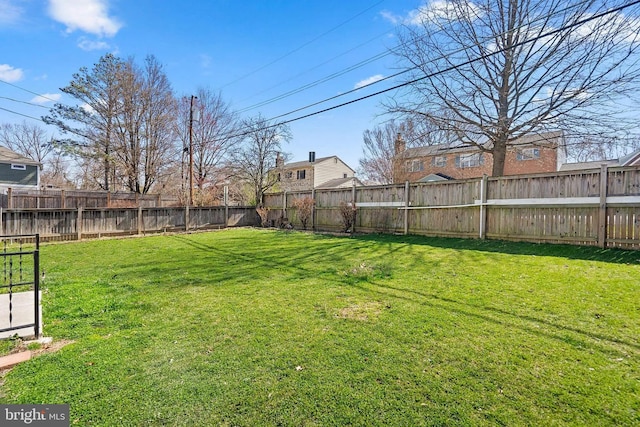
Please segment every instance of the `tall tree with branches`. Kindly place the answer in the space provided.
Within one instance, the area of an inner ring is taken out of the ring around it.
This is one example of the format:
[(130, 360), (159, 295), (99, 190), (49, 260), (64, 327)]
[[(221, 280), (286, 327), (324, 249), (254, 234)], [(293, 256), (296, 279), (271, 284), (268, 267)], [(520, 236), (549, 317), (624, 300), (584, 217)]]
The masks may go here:
[(282, 144), (290, 141), (292, 137), (290, 129), (287, 125), (270, 123), (261, 116), (245, 119), (242, 123), (241, 129), (242, 135), (242, 144), (239, 149), (235, 151), (232, 161), (236, 176), (251, 186), (256, 205), (261, 204), (265, 192), (275, 186), (278, 181), (278, 176), (274, 171), (276, 167), (276, 157), (282, 150)]
[(528, 134), (563, 128), (569, 131), (575, 129), (592, 135), (611, 134), (629, 121), (621, 117), (619, 103), (637, 93), (635, 83), (640, 75), (640, 19), (637, 5), (626, 7), (622, 1), (568, 0), (447, 0), (428, 3), (406, 19), (399, 49), (395, 51), (411, 70), (404, 95), (386, 103), (388, 111), (411, 117), (423, 117), (454, 133), (460, 145), (471, 145), (492, 155), (494, 176), (503, 175), (507, 148), (519, 138)]
[(120, 102), (120, 113), (116, 115), (116, 145), (115, 156), (118, 168), (126, 186), (131, 191), (146, 194), (160, 177), (170, 160), (176, 153), (174, 145), (174, 124), (176, 105), (171, 86), (162, 66), (154, 56), (147, 56), (143, 67), (138, 67), (132, 57), (126, 61), (119, 76)]
[(100, 162), (102, 171), (101, 176), (98, 180), (99, 187), (105, 190), (112, 189), (115, 178), (113, 161), (114, 141), (114, 122), (119, 111), (119, 77), (123, 68), (123, 61), (111, 54), (106, 54), (90, 70), (84, 66), (74, 75), (71, 82), (68, 86), (61, 88), (62, 92), (76, 99), (79, 103), (73, 107), (60, 103), (55, 104), (48, 116), (43, 117), (44, 123), (56, 125), (68, 137), (60, 141), (68, 151), (78, 154), (86, 159), (90, 159), (92, 163)]
[(239, 125), (239, 120), (229, 104), (223, 100), (221, 93), (217, 93), (205, 88), (198, 88), (192, 108), (190, 97), (183, 97), (179, 103), (178, 118), (176, 122), (177, 132), (182, 143), (183, 151), (186, 157), (190, 146), (189, 131), (191, 113), (195, 115), (195, 120), (192, 124), (191, 144), (193, 148), (193, 161), (194, 185), (199, 191), (203, 190), (206, 184), (215, 184), (219, 181), (226, 179), (225, 164), (230, 154), (240, 141), (237, 136)]

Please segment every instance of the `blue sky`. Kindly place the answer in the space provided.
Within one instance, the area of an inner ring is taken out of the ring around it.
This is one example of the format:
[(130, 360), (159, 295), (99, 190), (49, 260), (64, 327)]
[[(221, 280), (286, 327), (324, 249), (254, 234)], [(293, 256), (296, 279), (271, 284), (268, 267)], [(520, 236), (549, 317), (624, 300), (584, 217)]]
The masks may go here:
[[(47, 110), (27, 103), (50, 107), (54, 100), (72, 105), (74, 100), (61, 93), (59, 88), (67, 85), (80, 67), (91, 67), (103, 55), (110, 52), (124, 58), (134, 56), (140, 63), (147, 54), (153, 54), (162, 63), (177, 95), (190, 96), (199, 86), (221, 91), (224, 99), (246, 116), (261, 115), (271, 118), (353, 89), (359, 84), (396, 73), (394, 56), (384, 54), (397, 43), (395, 26), (423, 4), (423, 0), (212, 0), (208, 1), (130, 0), (0, 0), (0, 81), (0, 108), (35, 117), (46, 114)], [(292, 123), (293, 141), (285, 147), (295, 161), (305, 159), (309, 151), (315, 151), (318, 157), (337, 155), (355, 169), (362, 154), (362, 132), (387, 119), (379, 116), (382, 96)], [(246, 109), (345, 70), (377, 55), (381, 58), (289, 97), (256, 108)], [(286, 117), (293, 118), (388, 87), (392, 82), (382, 82), (364, 90)], [(26, 118), (0, 109), (0, 123), (21, 123)], [(55, 129), (38, 122), (53, 133)]]

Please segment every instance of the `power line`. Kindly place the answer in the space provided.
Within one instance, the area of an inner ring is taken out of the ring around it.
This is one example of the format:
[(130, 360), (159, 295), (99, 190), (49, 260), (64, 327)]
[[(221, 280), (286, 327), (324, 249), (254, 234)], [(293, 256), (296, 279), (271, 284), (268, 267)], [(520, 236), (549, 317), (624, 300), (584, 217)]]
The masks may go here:
[(342, 27), (385, 1), (386, 0), (381, 0), (343, 22), (305, 43), (283, 55), (268, 63), (236, 79), (222, 86), (221, 88), (225, 88), (259, 72), (268, 67), (286, 58), (299, 51), (323, 37)]
[[(249, 106), (238, 111), (240, 113), (244, 112), (276, 102), (331, 80), (363, 66), (392, 54), (394, 51), (386, 51), (378, 54), (353, 65), (347, 68), (320, 79), (261, 102)], [(277, 118), (291, 114), (334, 99), (339, 98), (368, 87), (399, 76), (406, 73), (417, 69), (419, 67), (415, 66), (382, 78), (370, 83), (347, 91), (303, 107), (297, 109), (276, 117)], [(523, 24), (520, 28), (524, 27), (541, 20), (545, 20), (554, 15), (564, 13), (571, 9), (579, 7), (591, 1), (592, 0), (584, 0), (579, 3), (571, 5), (557, 11), (550, 15), (542, 16), (526, 24)], [(464, 47), (456, 51), (452, 52), (452, 54), (463, 52), (468, 48)], [(400, 45), (396, 45), (394, 49), (400, 48)], [(435, 34), (444, 31), (439, 29)], [(322, 65), (332, 60), (331, 59), (320, 65)], [(491, 41), (489, 36), (486, 41)], [(274, 86), (261, 92), (263, 93)]]
[(37, 118), (32, 116), (21, 113), (8, 109), (1, 107), (0, 106), (0, 110), (1, 110), (14, 114), (25, 117), (31, 119), (43, 122), (44, 124), (44, 122), (41, 118)]
[(47, 100), (54, 102), (58, 102), (58, 101), (41, 94), (32, 91), (8, 82), (4, 80), (0, 79), (0, 83), (4, 83), (5, 84), (32, 94)]
[(18, 103), (21, 103), (32, 106), (47, 109), (49, 109), (49, 107), (48, 107), (30, 102), (24, 101), (19, 100), (7, 97), (1, 96), (0, 95), (0, 99), (4, 99), (10, 101)]
[[(274, 124), (265, 127), (264, 129), (275, 127), (304, 119), (359, 102), (418, 82), (427, 79), (443, 74), (484, 59), (489, 58), (501, 53), (505, 52), (507, 48), (502, 48), (469, 60), (459, 63), (438, 71), (393, 86), (340, 104)], [(537, 36), (531, 39), (524, 40), (513, 44), (508, 49), (512, 49), (553, 35), (567, 30), (620, 11), (640, 3), (640, 0), (636, 0), (598, 14), (592, 15), (587, 18), (571, 23)], [(264, 121), (269, 122), (275, 119), (288, 115), (309, 107), (306, 106)], [(248, 135), (252, 131), (248, 131), (235, 135), (230, 135), (227, 137), (240, 137)], [(321, 101), (312, 105), (316, 105), (326, 101)]]

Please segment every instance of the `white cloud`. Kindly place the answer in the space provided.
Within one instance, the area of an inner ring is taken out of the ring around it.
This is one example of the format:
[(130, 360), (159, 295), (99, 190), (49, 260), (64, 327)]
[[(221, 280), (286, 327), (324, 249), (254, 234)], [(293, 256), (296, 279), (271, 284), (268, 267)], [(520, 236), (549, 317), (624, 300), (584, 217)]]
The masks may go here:
[(23, 9), (15, 4), (12, 0), (0, 0), (0, 24), (11, 24), (17, 22), (23, 14)]
[(78, 47), (85, 51), (102, 50), (107, 50), (111, 47), (109, 44), (103, 41), (97, 41), (91, 40), (85, 37), (80, 37), (78, 40)]
[(483, 15), (480, 8), (470, 1), (463, 2), (460, 6), (454, 6), (454, 4), (446, 0), (433, 0), (428, 3), (420, 7), (409, 12), (405, 17), (399, 16), (387, 11), (381, 12), (381, 16), (390, 22), (395, 25), (402, 23), (403, 24), (416, 26), (442, 20), (455, 21), (463, 18), (472, 21)]
[(91, 114), (95, 113), (95, 109), (90, 105), (86, 103), (85, 103), (80, 106), (85, 112)]
[(80, 30), (89, 33), (102, 37), (113, 37), (123, 25), (118, 20), (112, 17), (108, 16), (108, 0), (49, 0), (49, 14), (55, 20), (62, 23), (67, 26), (67, 32), (71, 33), (76, 30)]
[(362, 80), (355, 84), (354, 89), (357, 89), (363, 87), (381, 80), (385, 77), (381, 74), (377, 74), (366, 79)]
[(23, 79), (24, 74), (23, 69), (15, 68), (7, 64), (0, 64), (0, 80), (11, 83), (19, 81)]
[[(599, 36), (613, 36), (613, 41), (618, 42), (636, 43), (639, 41), (640, 23), (640, 18), (628, 16), (618, 12), (614, 14), (597, 18), (587, 22), (577, 27), (575, 31), (578, 36), (588, 38)], [(591, 15), (586, 14), (585, 19), (591, 18)]]
[(58, 101), (61, 97), (61, 94), (54, 94), (47, 93), (39, 95), (33, 98), (32, 98), (30, 102), (38, 104), (45, 104), (50, 102), (54, 102)]
[(402, 22), (403, 22), (403, 18), (391, 12), (385, 10), (379, 13), (385, 19), (391, 23), (391, 24), (396, 25)]

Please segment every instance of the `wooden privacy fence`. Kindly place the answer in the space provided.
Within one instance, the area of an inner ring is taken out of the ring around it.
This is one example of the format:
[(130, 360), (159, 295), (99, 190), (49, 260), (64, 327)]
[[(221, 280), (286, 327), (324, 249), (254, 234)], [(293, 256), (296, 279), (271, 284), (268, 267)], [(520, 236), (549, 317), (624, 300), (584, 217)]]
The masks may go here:
[(640, 249), (640, 167), (608, 168), (604, 165), (599, 169), (493, 178), (485, 177), (476, 179), (363, 187), (344, 189), (272, 194), (265, 197), (265, 206), (270, 209), (269, 218), (276, 224), (281, 216), (286, 218), (298, 227), (300, 223), (292, 201), (302, 197), (312, 197), (315, 201), (311, 224), (312, 229), (326, 231), (343, 231), (339, 205), (355, 203), (357, 209), (355, 231), (475, 238), (484, 238), (538, 242), (562, 243)]
[(113, 207), (151, 207), (176, 206), (179, 202), (175, 199), (165, 197), (159, 194), (141, 194), (125, 192), (91, 191), (67, 190), (22, 190), (9, 188), (6, 194), (0, 195), (0, 207), (7, 209), (30, 209), (34, 208), (49, 209), (90, 208)]
[(173, 231), (220, 228), (234, 226), (252, 226), (260, 223), (254, 207), (240, 207), (220, 206), (218, 207), (135, 208), (91, 208), (65, 209), (0, 209), (1, 220), (0, 225), (0, 235), (40, 234), (42, 240), (79, 240), (83, 238), (95, 238), (110, 236), (143, 234)]

